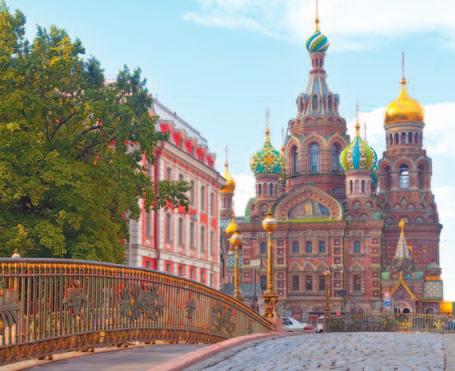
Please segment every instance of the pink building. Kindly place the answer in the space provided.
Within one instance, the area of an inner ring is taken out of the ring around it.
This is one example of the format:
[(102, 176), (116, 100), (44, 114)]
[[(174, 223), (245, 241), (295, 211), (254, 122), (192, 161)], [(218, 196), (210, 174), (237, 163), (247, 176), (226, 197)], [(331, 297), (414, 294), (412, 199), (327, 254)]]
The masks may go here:
[(187, 181), (192, 187), (189, 196), (191, 203), (190, 212), (186, 213), (184, 208), (172, 209), (162, 209), (155, 211), (145, 209), (141, 200), (142, 213), (138, 220), (130, 220), (130, 239), (128, 249), (128, 264), (162, 271), (194, 280), (218, 289), (220, 285), (219, 220), (219, 191), (225, 181), (215, 169), (215, 154), (209, 151), (206, 139), (195, 129), (174, 112), (170, 110), (154, 98), (152, 114), (157, 116), (157, 130), (169, 133), (169, 141), (162, 144), (157, 150), (154, 164), (147, 166), (149, 174), (155, 180)]

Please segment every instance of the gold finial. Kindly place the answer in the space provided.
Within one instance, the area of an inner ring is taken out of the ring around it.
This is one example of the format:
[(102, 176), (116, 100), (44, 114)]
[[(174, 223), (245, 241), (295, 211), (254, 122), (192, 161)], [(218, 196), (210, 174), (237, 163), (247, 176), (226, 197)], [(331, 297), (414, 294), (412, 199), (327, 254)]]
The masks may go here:
[(406, 221), (403, 217), (401, 220), (400, 218), (399, 224), (398, 224), (400, 228), (400, 234), (403, 235), (404, 235), (404, 230), (406, 222)]
[(266, 110), (265, 117), (265, 139), (266, 143), (270, 143), (270, 130), (269, 126), (270, 114), (268, 107)]
[(356, 105), (356, 117), (355, 130), (355, 134), (356, 136), (360, 136), (360, 129), (359, 112), (359, 105), (357, 100)]
[(228, 167), (228, 146), (225, 146), (224, 151), (225, 149), (225, 167)]
[(318, 32), (320, 31), (319, 22), (320, 24), (319, 15), (319, 11), (318, 0), (315, 0), (315, 10), (316, 14), (315, 21), (315, 31)]

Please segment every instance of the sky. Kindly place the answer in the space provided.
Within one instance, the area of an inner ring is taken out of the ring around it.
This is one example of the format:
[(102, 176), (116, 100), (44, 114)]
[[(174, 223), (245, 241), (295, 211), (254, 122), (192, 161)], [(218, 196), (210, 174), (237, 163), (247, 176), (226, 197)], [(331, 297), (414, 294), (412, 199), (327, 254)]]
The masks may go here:
[[(118, 0), (5, 0), (10, 9), (20, 9), (27, 17), (27, 35), (32, 38), (38, 25), (48, 27), (53, 24), (65, 28), (71, 37), (81, 39), (88, 55), (93, 55), (101, 61), (107, 77), (113, 77), (126, 64), (131, 68), (140, 67), (148, 81), (148, 87), (152, 94), (198, 129), (208, 140), (210, 150), (217, 154), (217, 165), (220, 171), (224, 160), (224, 147), (228, 145), (230, 166), (237, 183), (235, 202), (236, 212), (243, 216), (246, 201), (254, 194), (254, 179), (249, 168), (249, 158), (262, 144), (266, 108), (270, 110), (270, 124), (274, 146), (281, 146), (281, 131), (296, 114), (295, 98), (305, 90), (310, 63), (304, 42), (314, 29), (314, 0), (131, 0), (127, 2)], [(320, 0), (319, 10), (322, 30), (330, 42), (325, 65), (331, 90), (340, 94), (340, 113), (347, 121), (352, 134), (356, 100), (360, 107), (360, 121), (368, 123), (368, 139), (381, 158), (384, 147), (383, 112), (387, 103), (398, 95), (401, 70), (401, 52), (405, 51), (408, 92), (425, 107), (424, 144), (433, 162), (433, 187), (443, 228), (440, 252), (446, 299), (455, 301), (455, 234), (455, 173), (453, 169), (455, 154), (455, 97), (453, 90), (455, 83), (455, 2), (447, 0)]]

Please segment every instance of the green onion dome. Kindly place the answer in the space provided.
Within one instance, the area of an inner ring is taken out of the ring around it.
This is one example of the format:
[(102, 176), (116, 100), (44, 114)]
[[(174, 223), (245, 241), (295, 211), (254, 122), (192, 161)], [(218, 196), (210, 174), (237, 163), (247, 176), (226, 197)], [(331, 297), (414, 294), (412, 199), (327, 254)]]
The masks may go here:
[(262, 148), (255, 153), (252, 157), (250, 163), (250, 167), (255, 175), (260, 174), (272, 173), (281, 174), (284, 167), (284, 159), (281, 153), (272, 146), (270, 140), (270, 130), (266, 127), (266, 135), (265, 142)]
[(322, 34), (319, 30), (316, 30), (308, 39), (306, 43), (306, 47), (309, 52), (312, 53), (321, 52), (325, 52), (328, 50), (329, 46), (329, 42), (326, 36)]
[(359, 132), (360, 126), (358, 122), (356, 124), (356, 132), (355, 136), (353, 140), (350, 144), (345, 147), (340, 156), (340, 162), (345, 172), (356, 170), (368, 170), (370, 171), (376, 168), (377, 162), (378, 160), (377, 155), (373, 148), (368, 145), (368, 143), (361, 138)]

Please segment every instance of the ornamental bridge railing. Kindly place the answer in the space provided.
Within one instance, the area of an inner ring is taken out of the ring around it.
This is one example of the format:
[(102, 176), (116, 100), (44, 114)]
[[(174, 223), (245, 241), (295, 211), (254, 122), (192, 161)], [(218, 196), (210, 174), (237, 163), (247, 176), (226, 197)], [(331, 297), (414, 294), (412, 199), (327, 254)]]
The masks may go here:
[(422, 314), (412, 313), (406, 314), (384, 313), (362, 313), (358, 314), (350, 314), (338, 317), (330, 317), (326, 319), (327, 332), (357, 332), (361, 331), (378, 332), (411, 332), (415, 331), (424, 332), (455, 332), (455, 319), (451, 316), (440, 314)]
[(154, 271), (104, 263), (71, 260), (49, 259), (6, 258), (0, 260), (0, 364), (30, 358), (42, 358), (56, 353), (77, 350), (92, 350), (96, 347), (125, 344), (131, 341), (149, 342), (157, 340), (193, 343), (213, 343), (237, 336), (272, 331), (270, 323), (247, 306), (216, 290), (189, 280)]

